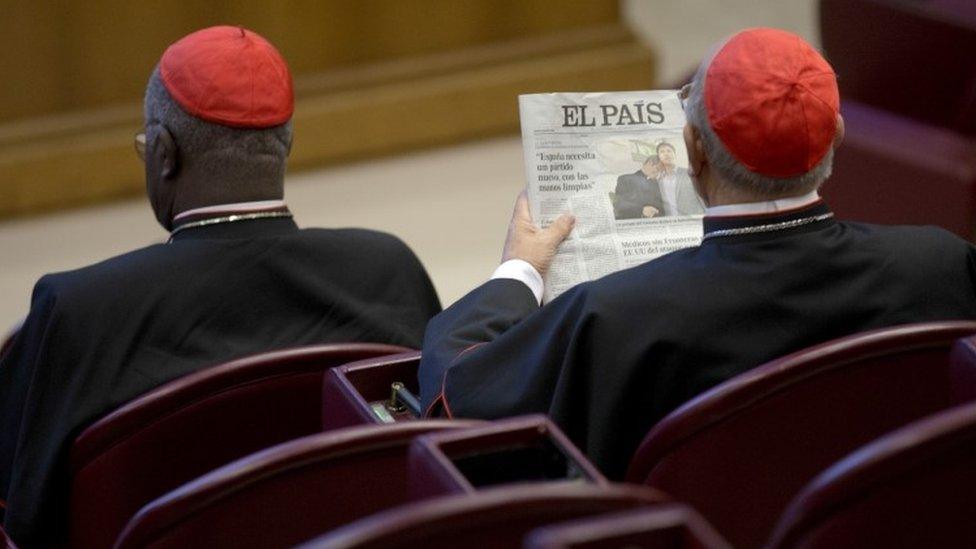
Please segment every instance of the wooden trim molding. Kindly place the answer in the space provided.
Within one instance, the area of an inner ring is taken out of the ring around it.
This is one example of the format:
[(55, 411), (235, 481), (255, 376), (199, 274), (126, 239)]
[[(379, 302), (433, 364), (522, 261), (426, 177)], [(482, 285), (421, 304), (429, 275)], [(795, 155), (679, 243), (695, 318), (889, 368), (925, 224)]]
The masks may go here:
[[(654, 55), (622, 25), (614, 24), (528, 39), (512, 41), (296, 77), (295, 140), (289, 168), (300, 169), (518, 131), (517, 94), (548, 91), (598, 91), (648, 89), (654, 86)], [(0, 219), (88, 204), (144, 193), (143, 167), (133, 151), (133, 136), (142, 126), (141, 105), (131, 104), (0, 124)]]

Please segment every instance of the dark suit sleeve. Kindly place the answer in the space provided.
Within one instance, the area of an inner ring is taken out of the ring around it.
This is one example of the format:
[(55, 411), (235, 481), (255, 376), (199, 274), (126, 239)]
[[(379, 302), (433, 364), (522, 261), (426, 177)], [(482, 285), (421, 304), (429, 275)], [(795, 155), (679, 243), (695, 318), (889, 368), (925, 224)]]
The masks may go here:
[(48, 432), (50, 427), (67, 424), (67, 419), (56, 409), (59, 396), (53, 393), (48, 365), (55, 360), (52, 351), (60, 342), (59, 318), (56, 291), (41, 278), (33, 293), (31, 310), (11, 348), (0, 363), (0, 495), (7, 503), (4, 519), (5, 530), (21, 547), (47, 544), (42, 535), (56, 534), (48, 529), (52, 499), (64, 502), (66, 494), (45, 501), (41, 496), (51, 485), (53, 475), (62, 475), (63, 471), (55, 471), (52, 463), (58, 456), (54, 438), (36, 436)]
[(641, 216), (640, 207), (637, 203), (639, 199), (636, 195), (637, 191), (636, 186), (629, 179), (629, 175), (618, 176), (615, 192), (614, 205), (615, 217), (619, 219), (627, 219)]
[(432, 320), (426, 333), (420, 370), (421, 396), (429, 415), (440, 412), (453, 417), (493, 418), (548, 411), (567, 360), (587, 357), (572, 355), (574, 344), (585, 337), (585, 292), (577, 286), (540, 310), (531, 291), (522, 282), (499, 279), (490, 281), (466, 296)]
[(640, 189), (642, 175), (635, 173), (618, 177), (614, 200), (615, 218), (622, 219), (639, 218), (643, 217), (643, 207), (652, 206), (663, 214), (663, 204), (658, 183), (653, 180), (649, 181), (649, 187), (647, 191)]
[(395, 322), (404, 336), (402, 340), (390, 340), (412, 348), (420, 348), (423, 338), (425, 326), (430, 319), (442, 310), (441, 303), (426, 269), (414, 252), (403, 242), (395, 237), (391, 237), (391, 249), (384, 252), (389, 265), (384, 274), (390, 287), (396, 289), (396, 293), (385, 296), (384, 302), (390, 311), (396, 311), (388, 319), (377, 319), (376, 323)]

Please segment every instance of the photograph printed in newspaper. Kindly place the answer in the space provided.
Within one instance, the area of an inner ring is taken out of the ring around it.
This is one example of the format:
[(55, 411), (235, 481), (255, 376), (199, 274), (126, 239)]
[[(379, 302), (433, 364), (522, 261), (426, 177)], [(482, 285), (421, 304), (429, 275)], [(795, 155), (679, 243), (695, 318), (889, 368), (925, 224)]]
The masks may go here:
[(688, 158), (683, 138), (685, 118), (676, 90), (626, 92), (529, 94), (519, 96), (519, 103), (528, 197), (533, 218), (540, 227), (546, 227), (564, 211), (577, 217), (573, 232), (561, 246), (546, 276), (544, 301), (548, 302), (570, 287), (650, 260), (675, 250), (700, 244), (704, 208), (688, 174)]

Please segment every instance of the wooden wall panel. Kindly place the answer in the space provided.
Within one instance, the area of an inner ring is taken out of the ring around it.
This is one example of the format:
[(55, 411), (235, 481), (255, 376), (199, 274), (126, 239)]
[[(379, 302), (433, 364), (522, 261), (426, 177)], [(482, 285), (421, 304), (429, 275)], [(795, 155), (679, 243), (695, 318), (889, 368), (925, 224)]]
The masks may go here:
[(67, 107), (66, 94), (61, 85), (64, 67), (62, 58), (60, 33), (62, 25), (61, 14), (53, 3), (40, 2), (36, 3), (10, 0), (0, 0), (0, 66), (0, 72), (4, 82), (0, 89), (0, 121), (17, 117), (24, 117), (62, 110)]
[(152, 0), (134, 3), (130, 0), (72, 1), (60, 2), (3, 0), (0, 4), (0, 49), (3, 53), (0, 69), (9, 84), (0, 88), (0, 121), (139, 100), (150, 72), (167, 45), (194, 30), (216, 24), (241, 24), (267, 37), (282, 51), (296, 75), (325, 71), (339, 67), (426, 54), (616, 22), (619, 13), (615, 0), (578, 3), (569, 8), (560, 0), (290, 0), (275, 2), (220, 0)]
[(189, 31), (220, 21), (236, 21), (269, 37), (282, 50), (294, 71), (296, 88), (295, 143), (290, 160), (291, 170), (517, 131), (517, 94), (530, 92), (647, 89), (654, 85), (654, 57), (617, 20), (616, 0), (566, 4), (560, 0), (375, 0), (314, 2), (302, 0), (264, 4), (218, 0), (203, 2), (151, 0), (140, 4), (109, 0), (93, 3), (66, 2), (57, 9), (42, 7), (15, 10), (16, 25), (0, 17), (0, 45), (15, 38), (34, 44), (10, 43), (14, 55), (0, 57), (14, 85), (2, 87), (0, 99), (0, 218), (70, 207), (144, 193), (143, 166), (133, 153), (132, 136), (142, 127), (141, 100), (146, 80), (164, 46)]

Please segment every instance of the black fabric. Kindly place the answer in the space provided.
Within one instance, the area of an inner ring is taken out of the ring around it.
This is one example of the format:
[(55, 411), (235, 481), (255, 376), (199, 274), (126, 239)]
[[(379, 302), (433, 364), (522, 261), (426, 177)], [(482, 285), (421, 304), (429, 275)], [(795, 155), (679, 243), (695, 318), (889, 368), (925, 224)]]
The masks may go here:
[(441, 308), (425, 269), (405, 244), (388, 234), (356, 229), (298, 229), (291, 219), (264, 219), (200, 227), (179, 232), (172, 243), (153, 245), (82, 269), (43, 276), (34, 289), (30, 313), (9, 354), (0, 363), (0, 495), (8, 504), (4, 524), (8, 534), (22, 547), (46, 546), (64, 540), (68, 482), (66, 459), (70, 442), (86, 425), (137, 396), (165, 382), (210, 365), (267, 350), (328, 342), (377, 342), (419, 347), (426, 321)]
[(614, 208), (616, 219), (644, 218), (643, 207), (651, 206), (657, 209), (660, 215), (664, 215), (665, 211), (658, 180), (647, 177), (641, 169), (634, 173), (619, 176), (615, 187)]
[[(524, 283), (501, 279), (489, 281), (434, 318), (427, 327), (419, 376), (423, 404), (435, 412), (440, 408), (456, 417), (494, 418), (527, 413), (547, 413), (607, 476), (620, 480), (634, 450), (652, 425), (679, 405), (716, 384), (767, 361), (820, 342), (866, 330), (913, 322), (976, 318), (976, 251), (970, 244), (936, 227), (885, 227), (825, 220), (785, 230), (709, 239), (699, 247), (677, 251), (650, 262), (574, 288), (540, 309)], [(780, 223), (830, 212), (820, 204), (782, 215), (705, 219), (706, 231)]]

